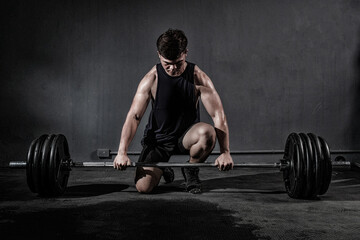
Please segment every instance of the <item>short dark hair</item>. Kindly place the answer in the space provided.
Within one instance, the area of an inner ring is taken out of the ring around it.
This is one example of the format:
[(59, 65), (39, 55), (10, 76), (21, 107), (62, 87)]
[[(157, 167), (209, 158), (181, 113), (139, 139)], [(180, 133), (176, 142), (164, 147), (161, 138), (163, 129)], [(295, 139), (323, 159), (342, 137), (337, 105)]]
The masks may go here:
[(187, 48), (187, 38), (182, 30), (174, 29), (169, 28), (165, 33), (164, 33), (160, 35), (157, 41), (157, 48), (160, 55), (169, 60), (174, 60), (180, 57), (181, 53), (186, 52)]

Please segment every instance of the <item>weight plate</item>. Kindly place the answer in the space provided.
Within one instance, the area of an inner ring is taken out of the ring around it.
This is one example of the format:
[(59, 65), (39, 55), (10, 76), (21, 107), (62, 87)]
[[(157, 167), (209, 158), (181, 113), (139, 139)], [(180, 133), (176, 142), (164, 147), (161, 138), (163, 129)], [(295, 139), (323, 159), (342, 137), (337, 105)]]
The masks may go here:
[(49, 158), (48, 175), (48, 180), (49, 188), (51, 191), (49, 195), (52, 196), (56, 195), (54, 194), (55, 190), (56, 186), (55, 187), (56, 180), (56, 176), (55, 172), (56, 168), (55, 152), (55, 146), (56, 142), (59, 137), (60, 136), (56, 135), (53, 140), (51, 144), (50, 154)]
[(51, 190), (49, 186), (48, 174), (49, 170), (49, 161), (51, 144), (55, 136), (54, 134), (50, 135), (45, 139), (42, 149), (41, 164), (41, 186), (43, 187), (39, 188), (42, 190), (39, 193), (39, 195), (43, 196), (47, 196), (51, 195)]
[(70, 172), (68, 167), (64, 167), (63, 164), (63, 163), (67, 162), (70, 158), (68, 143), (64, 135), (61, 135), (61, 141), (58, 150), (59, 159), (58, 166), (59, 166), (58, 171), (58, 183), (61, 194), (65, 191), (67, 186), (69, 175)]
[(38, 140), (38, 137), (31, 142), (28, 152), (26, 164), (26, 172), (27, 184), (29, 188), (32, 192), (36, 193), (36, 191), (33, 180), (33, 175), (32, 170), (33, 160), (35, 149), (36, 144)]
[(319, 156), (320, 163), (319, 165), (320, 167), (319, 172), (320, 170), (319, 177), (319, 183), (318, 195), (321, 195), (321, 191), (324, 187), (325, 181), (326, 168), (325, 157), (320, 141), (318, 135), (316, 139), (316, 144)]
[(69, 150), (67, 141), (64, 135), (59, 134), (55, 136), (52, 142), (51, 147), (50, 153), (49, 176), (49, 183), (51, 187), (53, 196), (58, 196), (64, 193), (66, 188), (69, 176), (69, 169), (61, 166), (61, 163), (69, 160), (70, 158)]
[(40, 136), (36, 142), (35, 146), (34, 153), (32, 168), (32, 176), (35, 192), (38, 193), (42, 191), (41, 186), (42, 188), (41, 181), (41, 164), (40, 166), (41, 161), (42, 149), (43, 144), (46, 139), (48, 135), (44, 134), (45, 135)]
[(293, 136), (295, 140), (296, 144), (298, 148), (299, 153), (297, 161), (297, 185), (296, 194), (294, 198), (303, 198), (305, 193), (306, 186), (305, 177), (305, 155), (304, 146), (299, 134), (294, 134)]
[(316, 181), (315, 188), (316, 192), (315, 196), (319, 195), (323, 184), (323, 170), (324, 172), (323, 158), (322, 149), (321, 151), (320, 143), (317, 136), (316, 135), (312, 133), (308, 133), (308, 135), (310, 138), (311, 139), (314, 152), (315, 160), (315, 166), (316, 164), (315, 171), (315, 183)]
[(326, 141), (322, 137), (318, 137), (319, 141), (321, 145), (322, 150), (324, 157), (324, 164), (325, 166), (323, 174), (324, 178), (323, 184), (321, 189), (319, 193), (321, 195), (325, 194), (327, 191), (331, 182), (332, 172), (332, 167), (331, 158), (330, 149)]
[(305, 185), (303, 197), (304, 198), (308, 199), (313, 197), (313, 188), (314, 190), (313, 184), (314, 180), (313, 179), (314, 174), (313, 173), (313, 152), (311, 144), (311, 141), (307, 135), (303, 133), (298, 134), (301, 138), (303, 143), (305, 159), (304, 160), (304, 185)]
[(286, 192), (287, 192), (290, 197), (293, 182), (290, 181), (290, 179), (294, 179), (293, 174), (294, 176), (294, 169), (293, 164), (294, 166), (293, 155), (293, 147), (289, 145), (292, 145), (292, 140), (291, 142), (290, 134), (286, 140), (284, 154), (283, 159), (285, 159), (288, 163), (289, 164), (288, 168), (285, 168), (283, 172), (283, 178), (285, 185)]
[(285, 146), (285, 150), (284, 157), (289, 163), (289, 167), (283, 171), (283, 176), (286, 190), (289, 196), (293, 198), (301, 198), (300, 194), (303, 187), (302, 182), (302, 173), (303, 165), (302, 167), (303, 157), (303, 151), (302, 144), (299, 137), (297, 133), (293, 133), (288, 136)]
[(298, 175), (297, 175), (299, 171), (298, 168), (298, 164), (300, 157), (300, 151), (298, 145), (294, 144), (293, 147), (293, 157), (292, 155), (293, 163), (293, 175), (290, 175), (290, 182), (292, 182), (292, 188), (290, 193), (289, 196), (293, 198), (299, 198), (299, 184), (300, 184)]
[(308, 199), (312, 199), (316, 198), (318, 192), (317, 185), (317, 181), (316, 177), (317, 177), (316, 171), (318, 164), (318, 158), (316, 150), (313, 145), (311, 138), (306, 134), (304, 134), (304, 138), (306, 138), (308, 150), (309, 151), (308, 168), (307, 176), (308, 182), (307, 186), (308, 188), (308, 193), (307, 197)]

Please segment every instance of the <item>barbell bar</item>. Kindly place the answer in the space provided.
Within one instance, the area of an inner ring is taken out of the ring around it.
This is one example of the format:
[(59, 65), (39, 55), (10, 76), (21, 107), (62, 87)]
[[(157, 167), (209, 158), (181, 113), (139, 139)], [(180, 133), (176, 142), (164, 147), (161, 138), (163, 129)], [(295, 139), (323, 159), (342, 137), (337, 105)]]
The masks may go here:
[[(209, 167), (216, 167), (215, 163), (180, 163), (158, 162), (150, 163), (136, 162), (132, 162), (128, 167), (157, 167), (161, 168), (172, 167), (176, 168), (177, 167), (202, 167), (200, 168)], [(288, 167), (288, 163), (283, 163), (277, 162), (279, 163), (235, 163), (232, 167), (239, 168), (284, 168)], [(68, 162), (63, 162), (61, 166), (65, 168), (68, 167), (70, 168), (75, 167), (113, 167), (113, 162), (75, 162), (72, 161)], [(24, 162), (10, 162), (8, 167), (15, 168), (26, 168), (27, 163), (23, 161)]]
[[(127, 167), (157, 167), (161, 168), (172, 167), (176, 168), (179, 167), (197, 167), (204, 168), (208, 167), (211, 168), (218, 167), (214, 163), (210, 163), (206, 162), (202, 163), (182, 163), (160, 162), (149, 163), (137, 162), (133, 162)], [(276, 163), (234, 163), (233, 166), (235, 168), (278, 168), (281, 170), (290, 166), (287, 162), (278, 162)], [(102, 162), (103, 161), (91, 162), (75, 162), (72, 161), (68, 162), (63, 162), (61, 167), (67, 168), (65, 167), (71, 168), (76, 167), (74, 168), (91, 167), (113, 167), (113, 162), (106, 161)], [(13, 161), (9, 163), (9, 168), (26, 168), (26, 161)], [(338, 167), (351, 167), (351, 162), (347, 161), (336, 161), (331, 163), (334, 168)]]
[[(254, 168), (277, 168), (283, 172), (283, 178), (288, 195), (293, 198), (312, 199), (320, 195), (325, 194), (331, 181), (332, 167), (346, 167), (351, 166), (351, 163), (346, 161), (331, 161), (330, 150), (324, 139), (312, 133), (291, 133), (288, 137), (286, 141), (283, 159), (278, 162), (272, 163), (235, 163), (233, 167)], [(31, 142), (29, 149), (26, 162), (10, 162), (9, 166), (12, 168), (26, 168), (27, 183), (31, 191), (45, 197), (60, 196), (65, 192), (72, 167), (112, 167), (114, 162), (73, 162), (70, 156), (68, 143), (65, 136), (61, 134), (45, 134)], [(196, 164), (184, 163), (146, 163), (132, 162), (130, 167), (205, 167), (215, 167), (215, 163), (200, 163)]]

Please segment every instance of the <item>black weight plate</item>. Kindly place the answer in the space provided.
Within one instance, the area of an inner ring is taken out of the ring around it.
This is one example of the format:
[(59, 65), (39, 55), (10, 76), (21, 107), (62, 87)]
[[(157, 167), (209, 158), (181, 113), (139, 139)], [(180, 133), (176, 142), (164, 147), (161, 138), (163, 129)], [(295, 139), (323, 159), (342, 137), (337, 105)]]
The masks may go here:
[(52, 142), (51, 147), (50, 154), (49, 177), (49, 181), (52, 191), (52, 196), (58, 196), (64, 193), (67, 185), (69, 174), (69, 170), (61, 166), (61, 162), (69, 160), (70, 158), (69, 150), (67, 141), (64, 135), (58, 134), (60, 135), (56, 135)]
[(55, 182), (56, 184), (56, 173), (55, 175), (56, 168), (55, 149), (55, 147), (57, 140), (60, 137), (57, 135), (56, 134), (51, 144), (50, 154), (49, 158), (48, 175), (48, 186), (51, 191), (49, 195), (54, 197), (56, 189)]
[(316, 165), (315, 170), (316, 188), (316, 192), (315, 196), (319, 195), (321, 189), (323, 184), (323, 172), (324, 166), (323, 161), (324, 163), (323, 156), (320, 144), (318, 137), (314, 134), (312, 133), (308, 133), (308, 135), (310, 138), (312, 142), (313, 149), (316, 156), (315, 160)]
[(49, 135), (44, 142), (42, 149), (41, 164), (41, 185), (42, 187), (40, 188), (41, 190), (38, 195), (45, 196), (51, 195), (51, 190), (49, 186), (48, 176), (49, 174), (49, 161), (51, 144), (55, 136), (55, 135), (51, 134), (53, 135)]
[(285, 188), (289, 196), (292, 197), (293, 193), (293, 189), (295, 184), (296, 175), (294, 163), (294, 143), (293, 141), (292, 134), (290, 134), (287, 139), (286, 141), (284, 153), (284, 157), (283, 158), (287, 160), (289, 163), (289, 167), (287, 168), (283, 171), (283, 177), (285, 185)]
[(312, 136), (308, 134), (309, 139), (311, 140), (311, 144), (313, 151), (313, 155), (312, 159), (313, 165), (313, 176), (314, 174), (313, 182), (313, 191), (312, 195), (314, 198), (317, 197), (319, 190), (319, 179), (318, 181), (319, 175), (319, 163), (317, 149), (315, 141)]
[(285, 147), (283, 159), (284, 159), (288, 162), (289, 166), (289, 167), (284, 169), (283, 172), (283, 178), (285, 186), (286, 191), (288, 194), (290, 196), (293, 183), (289, 181), (291, 180), (289, 179), (294, 179), (294, 177), (292, 177), (294, 174), (294, 169), (293, 164), (294, 166), (293, 155), (293, 147), (289, 145), (292, 145), (292, 139), (290, 138), (291, 134), (287, 137), (287, 139), (285, 145)]
[(290, 185), (292, 186), (290, 194), (287, 194), (292, 198), (299, 198), (299, 179), (297, 175), (298, 171), (298, 164), (300, 157), (300, 153), (299, 146), (295, 144), (293, 146), (293, 157), (292, 155), (293, 163), (293, 174), (292, 176), (291, 174), (289, 179), (292, 184)]
[(318, 137), (319, 140), (321, 145), (322, 150), (324, 157), (324, 162), (325, 166), (323, 174), (324, 178), (323, 186), (322, 187), (319, 193), (321, 195), (325, 194), (327, 191), (331, 182), (332, 172), (332, 167), (331, 158), (330, 149), (326, 141), (322, 137)]
[(299, 153), (297, 161), (297, 183), (296, 196), (293, 198), (303, 198), (305, 194), (306, 184), (304, 177), (306, 175), (304, 174), (305, 168), (305, 155), (304, 146), (299, 134), (294, 134), (293, 136), (295, 140), (296, 144), (298, 148)]
[(312, 198), (313, 184), (313, 165), (312, 160), (313, 152), (310, 139), (309, 138), (306, 134), (302, 133), (298, 134), (301, 138), (303, 143), (305, 160), (304, 163), (304, 185), (305, 185), (303, 197), (304, 198), (309, 199), (307, 198)]
[(59, 161), (57, 165), (59, 166), (57, 173), (58, 173), (58, 183), (59, 189), (60, 194), (64, 194), (63, 193), (66, 189), (68, 181), (69, 176), (69, 172), (70, 173), (68, 168), (62, 166), (62, 163), (68, 161), (70, 158), (68, 143), (65, 136), (63, 135), (61, 135), (61, 140), (59, 144), (58, 151), (57, 153), (59, 157), (58, 156)]
[(34, 153), (32, 168), (32, 175), (35, 192), (39, 193), (40, 192), (42, 191), (41, 186), (42, 188), (41, 181), (41, 164), (42, 148), (43, 144), (46, 139), (48, 135), (47, 134), (43, 134), (45, 135), (40, 136), (36, 142), (35, 146)]
[(315, 198), (317, 196), (316, 177), (316, 171), (317, 155), (316, 151), (313, 146), (312, 142), (309, 136), (305, 134), (304, 133), (303, 137), (307, 143), (308, 154), (307, 169), (307, 197), (305, 198), (311, 199)]
[(26, 172), (27, 184), (29, 188), (32, 192), (36, 193), (36, 191), (33, 180), (32, 168), (33, 162), (34, 153), (36, 144), (38, 140), (38, 138), (37, 138), (31, 142), (28, 152), (26, 164)]
[(326, 168), (325, 157), (321, 144), (321, 143), (318, 136), (317, 135), (316, 141), (317, 139), (316, 143), (318, 154), (320, 162), (319, 167), (320, 165), (319, 172), (320, 170), (319, 179), (320, 177), (319, 181), (320, 185), (319, 183), (318, 195), (321, 195), (321, 189), (325, 188), (324, 187), (325, 181)]
[(288, 194), (291, 198), (298, 198), (302, 197), (298, 194), (301, 192), (302, 185), (301, 187), (301, 179), (302, 165), (302, 161), (300, 151), (300, 146), (298, 141), (299, 137), (296, 133), (291, 133), (288, 137), (285, 146), (284, 159), (289, 162), (289, 167), (283, 171), (283, 176), (286, 190)]

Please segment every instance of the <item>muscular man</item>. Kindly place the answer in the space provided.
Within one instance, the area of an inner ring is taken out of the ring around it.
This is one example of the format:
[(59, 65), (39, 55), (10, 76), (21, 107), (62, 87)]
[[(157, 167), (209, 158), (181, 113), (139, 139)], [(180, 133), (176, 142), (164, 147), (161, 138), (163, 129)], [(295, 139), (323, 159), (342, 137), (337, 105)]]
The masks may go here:
[[(189, 154), (189, 163), (201, 163), (205, 161), (213, 149), (217, 138), (220, 146), (220, 155), (215, 162), (219, 170), (226, 171), (233, 168), (233, 162), (229, 148), (229, 132), (226, 118), (220, 98), (210, 78), (196, 65), (186, 61), (187, 53), (187, 39), (183, 31), (170, 29), (158, 37), (157, 43), (158, 55), (161, 61), (149, 71), (141, 81), (139, 85), (122, 129), (118, 154), (114, 161), (114, 168), (124, 171), (131, 162), (127, 155), (128, 147), (133, 138), (150, 100), (153, 107), (142, 140), (143, 149), (139, 158), (139, 162), (168, 162), (172, 154)], [(166, 181), (173, 180), (173, 169), (163, 169), (152, 167), (137, 167), (135, 181), (137, 190), (142, 193), (150, 193), (158, 184), (163, 174)], [(187, 190), (192, 193), (201, 193), (201, 185), (198, 175), (200, 170), (196, 167), (186, 167), (181, 169), (184, 176)], [(199, 116), (199, 100), (200, 98), (206, 110), (213, 120), (214, 126), (200, 121)]]

